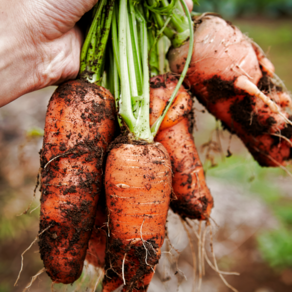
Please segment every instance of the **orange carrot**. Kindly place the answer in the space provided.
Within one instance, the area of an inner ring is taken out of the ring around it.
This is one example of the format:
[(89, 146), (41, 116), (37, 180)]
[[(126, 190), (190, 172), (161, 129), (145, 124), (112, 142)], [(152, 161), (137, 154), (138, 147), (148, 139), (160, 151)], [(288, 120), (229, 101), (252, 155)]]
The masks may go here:
[[(183, 75), (168, 102), (168, 106), (164, 110), (164, 114), (160, 116), (154, 126), (150, 128), (149, 106), (150, 102), (149, 76), (157, 71), (157, 58), (148, 57), (151, 49), (155, 48), (155, 39), (147, 24), (148, 19), (152, 21), (152, 9), (141, 2), (135, 4), (121, 0), (116, 7), (113, 19), (112, 32), (113, 48), (110, 59), (114, 61), (113, 66), (109, 69), (114, 79), (112, 86), (119, 112), (119, 122), (124, 135), (114, 142), (106, 163), (105, 179), (106, 201), (109, 219), (108, 223), (109, 231), (107, 244), (105, 276), (103, 283), (103, 292), (113, 291), (121, 285), (123, 291), (146, 291), (153, 275), (161, 253), (160, 249), (164, 240), (166, 219), (170, 200), (172, 172), (170, 158), (162, 144), (154, 142), (154, 138), (183, 80)], [(188, 16), (189, 29), (192, 29), (192, 21), (186, 4), (181, 0), (182, 5)], [(177, 5), (181, 12), (183, 10), (181, 6)], [(186, 64), (190, 61), (190, 54)]]
[(114, 99), (107, 89), (76, 79), (61, 85), (55, 92), (49, 102), (46, 119), (43, 147), (41, 151), (42, 187), (40, 226), (40, 253), (47, 273), (55, 283), (73, 283), (81, 274), (86, 253), (88, 242), (94, 222), (94, 218), (102, 181), (102, 167), (106, 148), (114, 136), (115, 120)]
[[(213, 199), (206, 184), (202, 164), (198, 155), (191, 132), (189, 130), (190, 126), (188, 115), (192, 108), (192, 101), (191, 97), (182, 85), (170, 109), (167, 113), (161, 125), (155, 140), (163, 145), (169, 153), (172, 165), (173, 177), (172, 186), (177, 199), (171, 202), (171, 206), (174, 211), (183, 217), (188, 217), (192, 219), (207, 219), (210, 215), (213, 204)], [(177, 79), (171, 75), (154, 76), (151, 80), (150, 96), (151, 100), (150, 105), (151, 112), (150, 119), (150, 123), (153, 124), (162, 112), (172, 93), (177, 83)]]
[(90, 264), (98, 268), (104, 268), (105, 262), (106, 241), (107, 239), (107, 228), (106, 224), (107, 220), (107, 214), (106, 209), (105, 198), (104, 194), (101, 194), (99, 199), (96, 213), (95, 217), (95, 221), (90, 239), (88, 243), (88, 247), (85, 260)]
[[(273, 66), (258, 46), (253, 43), (234, 26), (217, 16), (204, 15), (197, 18), (194, 36), (194, 48), (192, 58), (185, 81), (196, 96), (216, 118), (220, 119), (225, 127), (239, 136), (253, 156), (262, 166), (275, 166), (284, 165), (286, 160), (292, 159), (291, 145), (292, 141), (292, 124), (291, 119), (285, 110), (286, 106), (291, 106), (291, 99), (282, 89), (275, 75)], [(171, 71), (181, 73), (183, 68), (189, 44), (188, 43), (172, 50), (168, 53)]]
[(107, 159), (105, 177), (106, 201), (109, 217), (109, 235), (107, 244), (105, 277), (103, 284), (103, 292), (113, 291), (121, 285), (124, 285), (122, 291), (146, 291), (154, 272), (155, 267), (158, 262), (161, 253), (160, 249), (163, 243), (165, 234), (165, 225), (171, 193), (171, 164), (166, 150), (160, 143), (148, 144), (134, 144), (122, 140), (116, 142)]

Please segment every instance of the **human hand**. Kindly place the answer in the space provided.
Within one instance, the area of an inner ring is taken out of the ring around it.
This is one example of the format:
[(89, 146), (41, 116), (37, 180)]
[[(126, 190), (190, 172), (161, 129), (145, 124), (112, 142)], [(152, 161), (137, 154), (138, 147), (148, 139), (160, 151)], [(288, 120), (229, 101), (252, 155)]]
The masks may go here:
[(82, 41), (82, 34), (75, 24), (81, 17), (95, 5), (98, 0), (1, 0), (0, 15), (0, 78), (1, 82), (0, 101), (0, 107), (10, 102), (24, 94), (51, 85), (57, 84), (67, 79), (73, 79), (77, 76), (79, 68), (79, 60)]

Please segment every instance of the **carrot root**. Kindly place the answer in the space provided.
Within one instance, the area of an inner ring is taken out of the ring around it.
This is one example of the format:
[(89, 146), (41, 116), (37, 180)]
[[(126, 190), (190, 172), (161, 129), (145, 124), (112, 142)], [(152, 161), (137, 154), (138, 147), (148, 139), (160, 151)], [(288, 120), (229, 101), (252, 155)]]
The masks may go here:
[[(169, 154), (172, 163), (173, 177), (173, 188), (176, 199), (171, 201), (171, 206), (174, 212), (178, 213), (181, 217), (188, 217), (194, 219), (204, 220), (208, 218), (211, 212), (213, 205), (213, 199), (206, 184), (203, 168), (196, 149), (192, 135), (190, 130), (191, 126), (188, 120), (188, 116), (192, 108), (192, 98), (182, 85), (171, 107), (167, 113), (155, 138), (155, 141), (160, 142), (165, 147)], [(150, 122), (152, 125), (163, 110), (177, 83), (177, 79), (170, 74), (153, 77), (150, 83), (150, 107), (151, 109)]]
[(109, 229), (110, 231), (107, 243), (105, 277), (103, 283), (103, 292), (113, 291), (123, 284), (123, 291), (146, 291), (152, 277), (161, 254), (160, 248), (163, 244), (165, 233), (165, 226), (171, 191), (171, 176), (169, 156), (161, 144), (157, 143), (151, 144), (137, 145), (117, 143), (111, 151), (107, 159), (105, 178), (106, 200), (109, 217)]
[(115, 119), (114, 100), (108, 90), (80, 80), (74, 80), (61, 85), (52, 96), (47, 110), (43, 148), (41, 152), (42, 179), (41, 184), (42, 195), (41, 200), (41, 207), (40, 230), (49, 229), (40, 236), (39, 244), (41, 257), (47, 272), (54, 282), (67, 284), (75, 281), (81, 274), (86, 253), (88, 241), (92, 230), (96, 208), (102, 182), (102, 170), (104, 155), (106, 148), (113, 138), (115, 129)]
[[(245, 36), (241, 33), (239, 29), (219, 17), (208, 15), (202, 15), (196, 22), (194, 35), (196, 40), (194, 46), (192, 59), (185, 82), (189, 85), (192, 91), (202, 104), (207, 108), (209, 112), (222, 121), (223, 127), (238, 135), (258, 163), (262, 166), (273, 166), (284, 165), (286, 161), (292, 159), (292, 149), (286, 139), (281, 139), (272, 135), (280, 131), (288, 140), (292, 141), (292, 120), (284, 108), (291, 107), (291, 100), (282, 83), (273, 72), (274, 68), (264, 55), (262, 51)], [(187, 55), (188, 43), (179, 48), (173, 49), (169, 52), (170, 69), (176, 73), (181, 73), (183, 63)]]

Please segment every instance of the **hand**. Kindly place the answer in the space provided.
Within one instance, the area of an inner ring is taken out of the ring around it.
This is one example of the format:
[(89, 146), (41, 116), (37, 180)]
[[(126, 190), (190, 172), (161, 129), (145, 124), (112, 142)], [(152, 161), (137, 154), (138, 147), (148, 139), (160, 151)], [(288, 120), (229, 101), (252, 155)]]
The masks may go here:
[(78, 75), (80, 52), (82, 44), (82, 35), (79, 29), (75, 25), (80, 18), (96, 4), (97, 0), (1, 0), (0, 15), (0, 78), (1, 82), (0, 101), (0, 107), (10, 102), (24, 94), (51, 85), (57, 84), (67, 79), (73, 79)]

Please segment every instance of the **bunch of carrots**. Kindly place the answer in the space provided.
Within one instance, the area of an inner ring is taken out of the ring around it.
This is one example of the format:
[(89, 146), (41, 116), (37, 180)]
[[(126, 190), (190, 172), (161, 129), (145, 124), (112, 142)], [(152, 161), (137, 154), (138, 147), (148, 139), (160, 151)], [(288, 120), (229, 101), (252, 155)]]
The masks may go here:
[[(66, 82), (57, 89), (50, 100), (47, 112), (43, 147), (41, 151), (41, 210), (39, 244), (41, 257), (46, 271), (54, 283), (72, 283), (80, 277), (85, 261), (104, 270), (103, 291), (113, 291), (122, 285), (122, 291), (146, 291), (154, 273), (161, 254), (161, 247), (164, 241), (166, 220), (169, 207), (184, 219), (209, 220), (213, 204), (213, 199), (206, 184), (202, 165), (195, 146), (191, 131), (193, 121), (189, 119), (192, 108), (193, 100), (185, 85), (227, 129), (239, 136), (257, 161), (264, 166), (284, 166), (286, 161), (292, 158), (292, 123), (287, 110), (291, 105), (291, 99), (274, 73), (274, 67), (258, 46), (241, 33), (238, 29), (218, 16), (192, 13), (192, 2), (179, 0), (99, 0), (92, 12), (93, 17), (81, 53), (79, 79)], [(165, 73), (160, 63), (165, 63), (165, 50), (160, 40), (162, 36), (169, 39), (171, 46), (167, 55), (171, 72)]]

